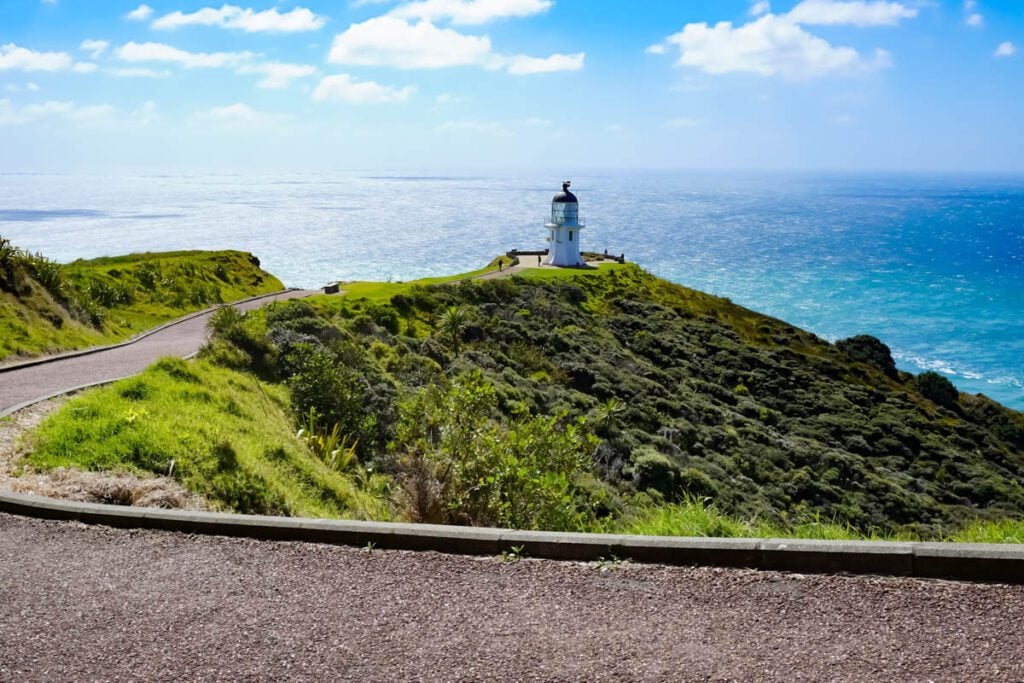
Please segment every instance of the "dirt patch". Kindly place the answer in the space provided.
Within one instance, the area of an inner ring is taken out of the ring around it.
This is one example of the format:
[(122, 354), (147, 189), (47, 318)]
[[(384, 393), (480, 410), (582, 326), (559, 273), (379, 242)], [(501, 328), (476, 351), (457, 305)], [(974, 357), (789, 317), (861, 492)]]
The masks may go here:
[(148, 507), (194, 509), (209, 509), (208, 505), (203, 498), (190, 492), (170, 477), (145, 477), (125, 472), (89, 472), (66, 468), (60, 468), (47, 472), (36, 471), (18, 464), (28, 452), (27, 434), (67, 401), (71, 396), (64, 396), (34, 405), (0, 420), (0, 490), (85, 502)]

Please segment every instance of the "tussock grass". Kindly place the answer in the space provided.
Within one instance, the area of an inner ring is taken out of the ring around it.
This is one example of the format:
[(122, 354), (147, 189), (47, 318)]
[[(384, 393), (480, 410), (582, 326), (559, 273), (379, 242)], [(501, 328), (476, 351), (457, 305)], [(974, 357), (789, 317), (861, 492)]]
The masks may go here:
[(255, 377), (200, 361), (186, 362), (176, 358), (163, 358), (139, 376), (73, 398), (35, 431), (25, 465), (45, 471), (63, 467), (87, 471), (120, 471), (148, 476), (156, 474), (169, 475), (218, 508), (243, 512), (320, 517), (389, 518), (386, 504), (362, 491), (352, 478), (335, 471), (313, 455), (297, 436), (287, 409), (287, 395), (282, 387), (264, 383)]

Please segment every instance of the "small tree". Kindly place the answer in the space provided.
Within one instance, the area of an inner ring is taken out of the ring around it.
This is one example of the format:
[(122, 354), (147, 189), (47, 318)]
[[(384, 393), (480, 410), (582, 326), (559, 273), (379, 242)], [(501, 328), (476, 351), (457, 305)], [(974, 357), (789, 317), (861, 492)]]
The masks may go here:
[(460, 350), (461, 337), (467, 323), (467, 317), (465, 309), (461, 306), (450, 306), (443, 311), (438, 320), (438, 327), (445, 335), (449, 337), (454, 353), (458, 354)]

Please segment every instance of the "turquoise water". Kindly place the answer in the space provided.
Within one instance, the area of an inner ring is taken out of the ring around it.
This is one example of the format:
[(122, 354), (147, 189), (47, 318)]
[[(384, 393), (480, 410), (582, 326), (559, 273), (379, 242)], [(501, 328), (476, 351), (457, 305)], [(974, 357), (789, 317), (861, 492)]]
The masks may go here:
[[(900, 367), (915, 372), (930, 368), (947, 375), (964, 391), (984, 393), (1012, 407), (1024, 410), (1024, 177), (879, 175), (622, 172), (570, 174), (588, 227), (583, 233), (584, 247), (624, 254), (659, 276), (720, 295), (833, 339), (860, 333), (874, 334), (892, 347)], [(266, 267), (292, 286), (316, 286), (335, 279), (406, 279), (473, 269), (505, 249), (542, 246), (549, 202), (563, 178), (549, 174), (499, 173), (441, 176), (414, 173), (350, 172), (326, 175), (236, 176), (142, 176), (0, 175), (0, 232), (20, 245), (64, 260), (130, 251), (193, 248), (242, 248), (258, 254)]]

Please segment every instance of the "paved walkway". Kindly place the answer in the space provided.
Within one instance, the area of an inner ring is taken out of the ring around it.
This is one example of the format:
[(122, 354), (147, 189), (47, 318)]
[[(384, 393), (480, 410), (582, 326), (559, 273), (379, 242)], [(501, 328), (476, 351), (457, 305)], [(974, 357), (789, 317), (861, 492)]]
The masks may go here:
[[(206, 325), (213, 310), (170, 326), (128, 345), (108, 349), (87, 355), (68, 357), (37, 365), (9, 370), (0, 370), (0, 415), (6, 414), (10, 409), (30, 401), (63, 392), (79, 386), (109, 381), (139, 373), (158, 358), (169, 355), (186, 356), (197, 352), (207, 339)], [(251, 310), (271, 301), (305, 297), (316, 292), (302, 290), (288, 290), (236, 305), (242, 311)]]
[(123, 530), (0, 515), (0, 681), (26, 681), (474, 681), (1024, 681), (1024, 587), (884, 577), (813, 576), (744, 570), (534, 561), (503, 563), (498, 559), (194, 536), (156, 531)]

